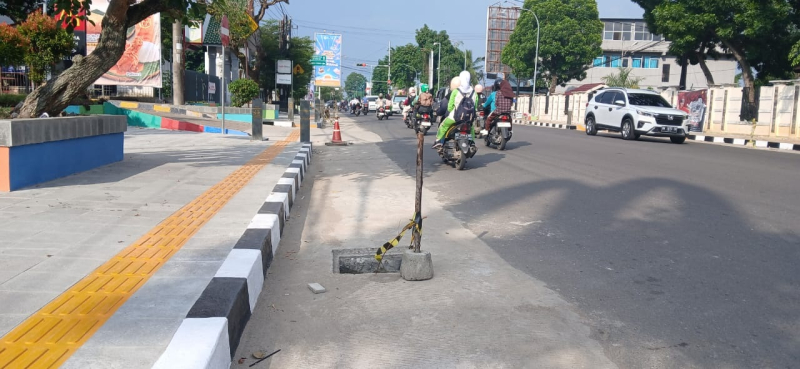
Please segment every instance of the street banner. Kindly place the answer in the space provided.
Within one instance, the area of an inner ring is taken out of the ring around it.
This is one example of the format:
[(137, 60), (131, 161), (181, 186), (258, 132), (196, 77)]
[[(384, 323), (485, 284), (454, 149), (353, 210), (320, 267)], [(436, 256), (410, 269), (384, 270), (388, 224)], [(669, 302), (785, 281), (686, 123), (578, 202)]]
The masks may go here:
[(289, 60), (278, 60), (277, 63), (277, 73), (286, 74), (292, 73), (292, 62)]
[[(93, 83), (101, 85), (117, 85), (162, 88), (161, 65), (161, 47), (160, 14), (156, 13), (127, 30), (127, 39), (124, 53), (116, 65)], [(93, 52), (97, 46), (100, 37), (102, 20), (109, 5), (109, 0), (93, 0), (91, 5), (89, 18), (95, 23), (86, 22), (86, 51), (87, 55)]]
[(696, 91), (680, 91), (678, 95), (678, 104), (677, 108), (685, 112), (689, 115), (689, 122), (691, 123), (690, 132), (703, 132), (705, 121), (705, 114), (707, 107), (707, 90), (698, 90)]
[(315, 74), (315, 82), (316, 86), (331, 87), (341, 87), (341, 76), (342, 34), (337, 34), (317, 33), (315, 36), (315, 55), (324, 55), (326, 58), (326, 66), (314, 66)]
[(212, 81), (208, 85), (208, 93), (211, 94), (215, 94), (216, 92), (216, 83)]

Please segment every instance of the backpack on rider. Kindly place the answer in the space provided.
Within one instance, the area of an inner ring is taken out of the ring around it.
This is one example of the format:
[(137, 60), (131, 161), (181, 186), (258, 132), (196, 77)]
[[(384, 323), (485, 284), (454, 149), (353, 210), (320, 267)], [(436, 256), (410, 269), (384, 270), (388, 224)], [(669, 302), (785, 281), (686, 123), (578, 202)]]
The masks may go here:
[(456, 91), (462, 95), (461, 101), (455, 109), (454, 119), (458, 123), (471, 122), (475, 119), (476, 113), (474, 97), (475, 92), (473, 91), (468, 95), (460, 91)]

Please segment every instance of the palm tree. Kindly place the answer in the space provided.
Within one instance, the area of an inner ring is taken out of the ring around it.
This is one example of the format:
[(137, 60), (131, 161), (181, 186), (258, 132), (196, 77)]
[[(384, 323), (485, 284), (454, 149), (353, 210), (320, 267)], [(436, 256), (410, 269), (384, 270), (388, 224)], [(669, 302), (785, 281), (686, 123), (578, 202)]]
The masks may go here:
[(472, 84), (478, 83), (483, 75), (483, 70), (485, 62), (485, 57), (480, 57), (473, 59), (473, 54), (472, 50), (465, 50), (466, 55), (466, 59), (468, 60), (467, 70), (471, 73), (472, 80)]
[(617, 74), (611, 74), (602, 78), (605, 84), (611, 87), (634, 88), (639, 88), (639, 84), (644, 78), (630, 76), (633, 70), (633, 68), (619, 67)]

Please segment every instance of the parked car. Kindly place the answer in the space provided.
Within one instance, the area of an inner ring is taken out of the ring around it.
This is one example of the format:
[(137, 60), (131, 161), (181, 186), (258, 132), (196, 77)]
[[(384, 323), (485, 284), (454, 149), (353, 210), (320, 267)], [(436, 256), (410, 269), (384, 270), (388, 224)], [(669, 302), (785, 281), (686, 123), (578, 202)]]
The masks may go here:
[(616, 88), (607, 88), (598, 92), (586, 105), (585, 121), (586, 133), (595, 136), (598, 130), (606, 130), (616, 132), (620, 132), (623, 139), (628, 140), (638, 139), (642, 135), (660, 137), (669, 137), (672, 142), (678, 144), (684, 143), (689, 133), (691, 124), (686, 113), (671, 106), (662, 96), (655, 92), (647, 90)]

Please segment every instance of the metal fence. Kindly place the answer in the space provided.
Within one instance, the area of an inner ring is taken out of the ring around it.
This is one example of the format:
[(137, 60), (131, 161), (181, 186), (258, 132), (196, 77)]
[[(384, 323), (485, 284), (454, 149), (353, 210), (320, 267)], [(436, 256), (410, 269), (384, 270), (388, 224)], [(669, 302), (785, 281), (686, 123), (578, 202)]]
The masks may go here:
[(32, 90), (31, 82), (29, 81), (25, 72), (10, 72), (0, 70), (0, 93), (7, 94), (29, 94)]
[[(188, 102), (213, 102), (220, 103), (221, 82), (219, 77), (193, 71), (189, 70), (185, 70), (184, 85), (185, 100)], [(215, 86), (209, 89), (209, 83), (213, 83)], [(208, 91), (215, 91), (212, 93)]]

